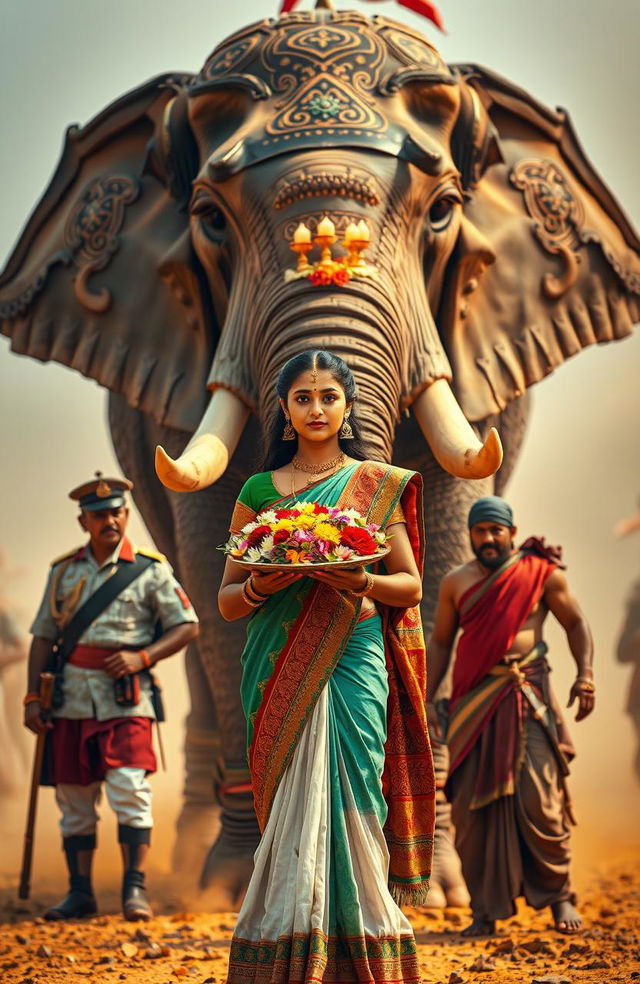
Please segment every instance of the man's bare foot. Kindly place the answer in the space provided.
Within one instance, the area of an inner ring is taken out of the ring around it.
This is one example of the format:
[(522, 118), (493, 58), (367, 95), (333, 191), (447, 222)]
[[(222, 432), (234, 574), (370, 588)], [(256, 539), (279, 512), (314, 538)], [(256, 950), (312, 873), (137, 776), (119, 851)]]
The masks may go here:
[(580, 932), (583, 927), (583, 922), (581, 917), (571, 902), (567, 900), (554, 903), (551, 907), (555, 928), (559, 932), (568, 935), (574, 934)]
[(494, 935), (495, 931), (495, 920), (474, 917), (470, 925), (465, 928), (460, 934), (465, 937), (481, 937)]

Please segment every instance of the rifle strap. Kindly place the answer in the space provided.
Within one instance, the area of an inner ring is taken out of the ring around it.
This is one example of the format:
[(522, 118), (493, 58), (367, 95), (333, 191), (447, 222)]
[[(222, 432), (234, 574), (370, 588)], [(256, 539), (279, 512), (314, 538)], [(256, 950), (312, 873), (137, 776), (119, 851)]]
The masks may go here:
[(53, 646), (53, 652), (60, 665), (66, 662), (83, 633), (108, 606), (155, 561), (150, 557), (137, 555), (134, 562), (119, 561), (116, 570), (85, 602), (74, 614)]

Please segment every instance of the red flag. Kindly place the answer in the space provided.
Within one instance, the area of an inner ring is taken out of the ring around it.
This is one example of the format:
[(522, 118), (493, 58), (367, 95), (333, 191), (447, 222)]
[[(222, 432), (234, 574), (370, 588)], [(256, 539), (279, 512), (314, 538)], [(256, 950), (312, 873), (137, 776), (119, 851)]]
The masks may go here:
[[(395, 0), (401, 5), (426, 18), (436, 25), (443, 33), (445, 30), (441, 16), (437, 8), (428, 0)], [(293, 10), (299, 0), (282, 0), (280, 8), (280, 14), (287, 13)]]

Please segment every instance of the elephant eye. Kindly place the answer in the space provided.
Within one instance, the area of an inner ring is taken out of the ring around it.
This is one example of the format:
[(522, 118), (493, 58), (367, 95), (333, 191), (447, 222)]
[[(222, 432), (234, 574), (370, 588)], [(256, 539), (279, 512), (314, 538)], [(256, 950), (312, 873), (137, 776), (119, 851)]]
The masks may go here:
[(224, 229), (226, 224), (224, 216), (211, 199), (205, 196), (200, 196), (192, 203), (190, 211), (192, 215), (198, 217), (212, 229), (220, 231)]
[(437, 200), (431, 207), (429, 211), (429, 221), (433, 231), (438, 232), (442, 231), (448, 227), (452, 219), (454, 212), (454, 207), (457, 203), (457, 200), (447, 196)]

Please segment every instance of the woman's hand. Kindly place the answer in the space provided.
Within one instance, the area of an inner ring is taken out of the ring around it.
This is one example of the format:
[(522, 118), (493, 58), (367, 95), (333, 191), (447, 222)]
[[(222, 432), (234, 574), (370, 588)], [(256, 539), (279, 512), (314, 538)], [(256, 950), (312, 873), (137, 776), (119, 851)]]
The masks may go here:
[(360, 566), (347, 568), (339, 568), (328, 570), (319, 570), (315, 571), (311, 567), (307, 575), (338, 590), (347, 591), (362, 591), (366, 586), (367, 580), (365, 574), (364, 568), (361, 564)]
[(292, 583), (301, 579), (304, 575), (296, 571), (272, 571), (268, 572), (257, 569), (252, 569), (251, 578), (255, 592), (266, 597), (274, 594), (287, 587)]

